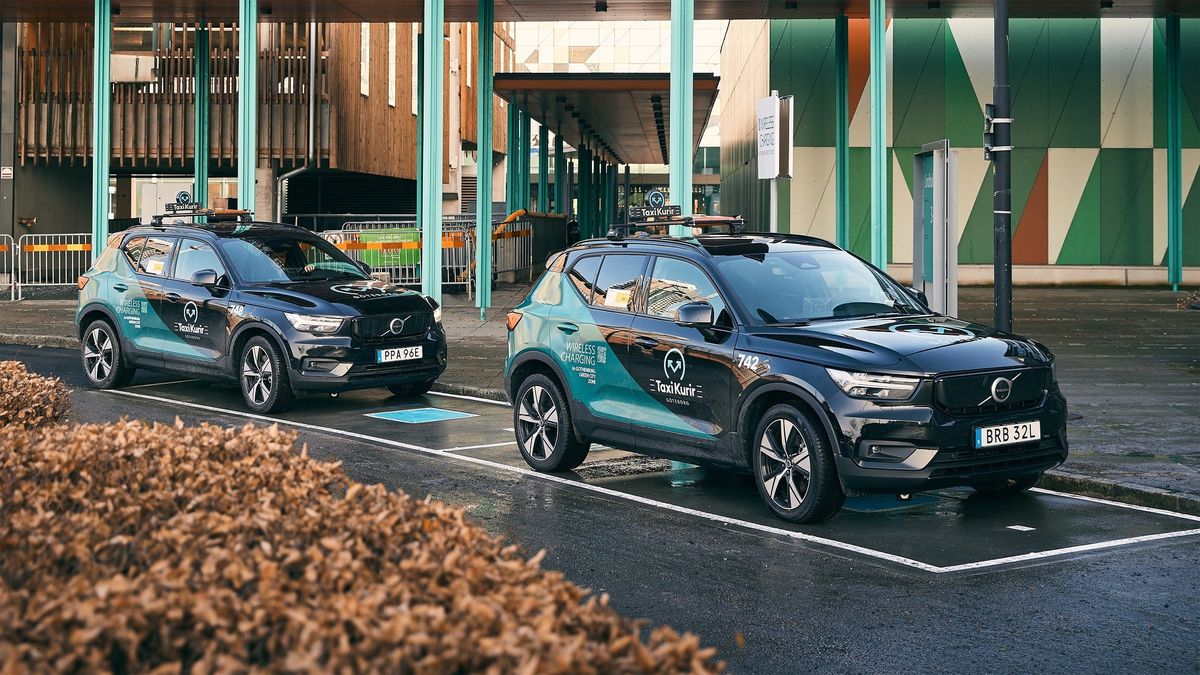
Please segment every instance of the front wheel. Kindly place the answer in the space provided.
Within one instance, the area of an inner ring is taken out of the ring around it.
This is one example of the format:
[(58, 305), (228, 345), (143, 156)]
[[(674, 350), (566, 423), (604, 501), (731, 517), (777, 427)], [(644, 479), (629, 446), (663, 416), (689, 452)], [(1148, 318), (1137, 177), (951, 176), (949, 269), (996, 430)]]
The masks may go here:
[(543, 374), (535, 374), (525, 379), (518, 389), (514, 411), (514, 427), (520, 452), (527, 463), (539, 472), (558, 472), (571, 470), (579, 466), (587, 456), (591, 444), (575, 440), (570, 411), (565, 398), (556, 382)]
[(756, 485), (762, 499), (778, 517), (797, 523), (818, 523), (829, 519), (839, 511), (844, 501), (844, 494), (839, 483), (830, 443), (822, 429), (809, 416), (792, 405), (780, 404), (769, 409), (760, 420), (754, 439), (753, 466)]
[(105, 320), (96, 320), (87, 327), (81, 342), (81, 361), (90, 385), (100, 389), (111, 389), (124, 387), (132, 379), (135, 370), (127, 365), (119, 337), (111, 325)]
[(294, 395), (289, 382), (287, 367), (278, 349), (269, 339), (260, 335), (253, 337), (246, 343), (240, 358), (240, 382), (242, 394), (247, 407), (258, 414), (283, 412), (292, 402)]

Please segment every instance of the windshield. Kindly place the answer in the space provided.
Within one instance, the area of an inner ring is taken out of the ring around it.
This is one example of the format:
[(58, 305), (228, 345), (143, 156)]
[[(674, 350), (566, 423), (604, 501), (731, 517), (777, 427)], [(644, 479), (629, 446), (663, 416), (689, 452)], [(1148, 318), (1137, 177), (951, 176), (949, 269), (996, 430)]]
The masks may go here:
[(343, 278), (368, 279), (366, 273), (353, 261), (329, 242), (316, 237), (299, 237), (292, 235), (252, 235), (239, 238), (222, 239), (221, 244), (233, 270), (245, 284), (280, 282), (293, 282)]
[(926, 310), (913, 301), (898, 285), (855, 257), (841, 250), (825, 249), (794, 249), (717, 257), (717, 266), (730, 288), (750, 314), (750, 320), (766, 325), (801, 324), (814, 321), (898, 314), (926, 314)]

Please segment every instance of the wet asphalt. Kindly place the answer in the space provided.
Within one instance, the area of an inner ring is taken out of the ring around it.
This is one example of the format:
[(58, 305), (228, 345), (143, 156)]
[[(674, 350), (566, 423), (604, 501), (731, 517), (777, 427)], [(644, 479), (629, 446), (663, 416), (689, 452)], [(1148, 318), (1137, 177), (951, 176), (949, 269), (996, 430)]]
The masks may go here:
[[(614, 606), (626, 614), (698, 633), (705, 644), (717, 646), (734, 672), (880, 671), (891, 670), (951, 671), (1196, 672), (1200, 667), (1200, 538), (1194, 535), (1057, 555), (970, 570), (937, 573), (787, 535), (793, 531), (944, 567), (1013, 555), (1197, 528), (1200, 523), (1041, 493), (1009, 501), (981, 500), (953, 490), (909, 506), (884, 499), (860, 503), (820, 528), (788, 528), (757, 510), (749, 481), (690, 467), (637, 460), (615, 450), (594, 451), (582, 479), (552, 482), (512, 471), (520, 462), (510, 436), (508, 411), (489, 404), (436, 397), (410, 401), (386, 398), (386, 392), (365, 392), (351, 396), (304, 400), (286, 420), (331, 428), (302, 430), (301, 439), (315, 456), (340, 459), (350, 477), (465, 507), (478, 524), (535, 552), (547, 548), (546, 566), (595, 591), (609, 593)], [(75, 421), (106, 421), (129, 415), (150, 420), (244, 424), (245, 417), (186, 406), (175, 401), (239, 412), (237, 391), (200, 384), (152, 384), (157, 379), (140, 375), (131, 391), (155, 400), (85, 390), (74, 351), (0, 346), (0, 359), (20, 359), (36, 372), (62, 377), (74, 390)], [(362, 416), (366, 412), (432, 406), (476, 415), (459, 422), (409, 426)], [(336, 433), (341, 428), (448, 453), (422, 452)], [(570, 481), (584, 481), (613, 492), (595, 491)], [(1034, 528), (1027, 532), (1009, 529), (1009, 523)], [(677, 506), (697, 513), (670, 510), (658, 504)]]

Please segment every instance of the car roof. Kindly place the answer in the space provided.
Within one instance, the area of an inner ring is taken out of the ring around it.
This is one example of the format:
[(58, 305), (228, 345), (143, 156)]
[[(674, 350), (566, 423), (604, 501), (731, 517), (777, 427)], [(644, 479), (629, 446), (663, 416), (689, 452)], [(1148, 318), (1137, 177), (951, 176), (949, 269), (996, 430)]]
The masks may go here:
[(176, 234), (208, 234), (221, 238), (238, 238), (250, 235), (257, 236), (291, 236), (302, 235), (317, 236), (314, 232), (298, 226), (281, 223), (258, 221), (219, 220), (205, 223), (181, 221), (179, 222), (164, 222), (160, 224), (139, 225), (129, 228), (128, 232), (146, 233), (165, 232)]
[(762, 254), (771, 251), (811, 249), (815, 248), (841, 250), (838, 246), (823, 239), (806, 235), (782, 233), (742, 232), (738, 233), (715, 233), (681, 237), (664, 235), (650, 235), (639, 233), (623, 238), (588, 239), (580, 242), (573, 247), (578, 250), (607, 249), (619, 248), (648, 251), (671, 248), (705, 254), (709, 257)]

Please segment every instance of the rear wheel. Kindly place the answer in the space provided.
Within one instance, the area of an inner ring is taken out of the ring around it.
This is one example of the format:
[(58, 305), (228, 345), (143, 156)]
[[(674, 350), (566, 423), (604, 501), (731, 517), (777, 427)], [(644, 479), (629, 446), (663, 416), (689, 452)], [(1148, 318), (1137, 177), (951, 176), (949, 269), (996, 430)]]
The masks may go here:
[(275, 413), (284, 411), (291, 403), (294, 397), (288, 377), (287, 367), (276, 346), (268, 339), (260, 335), (251, 338), (244, 347), (240, 359), (240, 374), (239, 379), (244, 400), (247, 406), (256, 413)]
[(1038, 473), (993, 482), (977, 484), (972, 486), (974, 490), (982, 494), (997, 495), (1009, 495), (1018, 494), (1034, 487), (1043, 475)]
[(429, 391), (436, 380), (427, 381), (413, 384), (390, 385), (386, 388), (395, 396), (402, 397), (423, 395)]
[(809, 416), (792, 405), (780, 404), (769, 409), (760, 420), (755, 436), (753, 467), (759, 494), (770, 509), (779, 517), (796, 523), (818, 523), (829, 519), (839, 511), (844, 501), (844, 495), (839, 482), (829, 441), (824, 433)]
[(527, 464), (541, 472), (553, 472), (568, 471), (577, 467), (585, 460), (591, 444), (575, 439), (569, 407), (559, 385), (543, 374), (534, 374), (525, 379), (518, 388), (514, 410), (514, 427), (520, 451)]
[(87, 327), (81, 342), (81, 359), (84, 370), (91, 386), (102, 389), (110, 389), (124, 387), (133, 377), (135, 370), (127, 365), (119, 338), (116, 332), (108, 322), (103, 320), (96, 320)]

